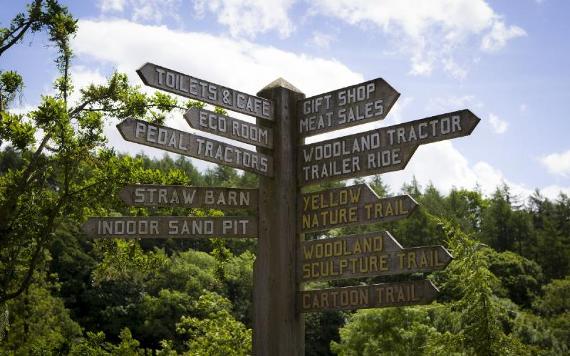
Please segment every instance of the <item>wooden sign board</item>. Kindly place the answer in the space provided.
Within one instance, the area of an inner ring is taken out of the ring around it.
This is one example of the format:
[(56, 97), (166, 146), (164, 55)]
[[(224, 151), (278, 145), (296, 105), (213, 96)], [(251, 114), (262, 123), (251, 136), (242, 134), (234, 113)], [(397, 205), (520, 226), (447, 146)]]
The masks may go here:
[(213, 187), (198, 187), (174, 185), (162, 185), (138, 184), (136, 185), (128, 185), (120, 191), (119, 196), (127, 205), (138, 207), (177, 207), (218, 209), (222, 210), (229, 209), (257, 209), (258, 203), (258, 189), (252, 189), (231, 188)]
[(480, 120), (469, 109), (453, 112), (351, 135), (301, 146), (298, 155), (298, 182), (302, 185), (318, 183), (326, 181), (353, 178), (400, 170), (404, 168), (419, 145), (470, 135)]
[(208, 161), (268, 176), (273, 176), (273, 160), (270, 156), (228, 144), (204, 137), (160, 125), (152, 124), (148, 122), (129, 118), (117, 125), (117, 127), (125, 140)]
[(369, 277), (427, 272), (444, 269), (453, 258), (444, 247), (439, 245), (408, 248), (403, 248), (387, 231), (370, 233), (302, 242), (298, 254), (298, 282), (305, 282), (317, 280), (335, 280), (362, 277)]
[(300, 313), (329, 311), (336, 310), (347, 310), (390, 307), (396, 307), (413, 305), (428, 304), (432, 302), (437, 296), (439, 291), (430, 280), (416, 280), (407, 282), (393, 283), (386, 283), (361, 286), (355, 286), (304, 291), (298, 292), (297, 308)]
[(352, 225), (394, 221), (408, 217), (418, 205), (413, 198), (408, 195), (403, 195), (384, 198), (380, 198), (367, 184), (358, 184), (348, 187), (336, 188), (303, 194), (299, 199), (298, 206), (300, 206), (299, 228), (302, 233), (325, 230)]
[(273, 148), (273, 133), (271, 128), (261, 126), (207, 110), (193, 107), (188, 110), (184, 115), (185, 119), (192, 128), (232, 139), (249, 144), (269, 148)]
[(137, 73), (145, 85), (158, 89), (166, 91), (193, 99), (205, 102), (234, 111), (269, 120), (273, 120), (273, 113), (274, 111), (272, 102), (266, 99), (251, 95), (194, 77), (151, 63), (147, 63), (137, 70)]
[(369, 81), (315, 96), (302, 100), (298, 103), (299, 133), (301, 137), (310, 136), (369, 122), (384, 119), (400, 95), (397, 91), (381, 78)]
[(89, 237), (100, 238), (211, 238), (217, 237), (230, 238), (257, 238), (257, 219), (249, 217), (185, 217), (163, 216), (152, 216), (150, 217), (101, 217), (89, 218), (81, 228)]

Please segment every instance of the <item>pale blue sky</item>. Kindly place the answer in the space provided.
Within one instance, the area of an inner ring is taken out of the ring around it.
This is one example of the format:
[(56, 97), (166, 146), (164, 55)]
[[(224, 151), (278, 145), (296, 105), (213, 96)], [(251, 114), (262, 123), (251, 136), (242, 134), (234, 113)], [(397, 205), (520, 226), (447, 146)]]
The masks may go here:
[[(120, 0), (64, 1), (79, 21), (80, 30), (73, 43), (76, 56), (74, 73), (77, 86), (101, 80), (115, 69), (126, 72), (133, 83), (142, 84), (133, 70), (149, 61), (252, 94), (280, 75), (310, 96), (381, 76), (402, 94), (385, 121), (348, 130), (354, 132), (466, 108), (470, 109), (483, 120), (470, 137), (420, 147), (404, 171), (385, 175), (385, 179), (395, 191), (414, 174), (423, 185), (430, 181), (445, 192), (452, 186), (471, 188), (477, 183), (488, 193), (504, 180), (523, 196), (537, 187), (553, 198), (561, 188), (570, 194), (570, 125), (566, 106), (570, 100), (570, 0), (424, 0), (378, 1), (336, 0), (307, 1), (283, 0), (223, 0), (201, 1), (179, 0)], [(57, 75), (50, 61), (54, 56), (42, 34), (26, 37), (24, 44), (1, 57), (0, 70), (16, 69), (26, 77), (26, 89), (18, 107), (26, 108), (37, 104), (42, 93), (49, 93), (51, 80)], [(0, 0), (0, 20), (3, 25), (25, 5), (26, 1)], [(139, 152), (143, 147), (122, 141), (110, 127), (109, 142), (124, 151)], [(188, 129), (182, 117), (169, 120), (171, 126)], [(200, 161), (192, 160), (200, 167), (206, 167)], [(144, 149), (151, 155), (162, 153)]]

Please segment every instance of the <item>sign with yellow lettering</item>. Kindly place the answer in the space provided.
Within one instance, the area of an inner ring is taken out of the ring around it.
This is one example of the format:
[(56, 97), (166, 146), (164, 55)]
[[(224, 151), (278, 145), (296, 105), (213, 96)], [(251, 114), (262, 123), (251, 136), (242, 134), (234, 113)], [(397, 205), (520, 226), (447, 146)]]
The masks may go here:
[(381, 198), (366, 184), (358, 184), (351, 186), (331, 189), (303, 194), (297, 203), (300, 208), (299, 228), (302, 233), (317, 231), (352, 225), (394, 221), (408, 217), (418, 205), (410, 195), (404, 195)]
[(231, 167), (240, 169), (267, 176), (273, 176), (273, 158), (267, 155), (204, 137), (160, 125), (154, 124), (145, 121), (128, 118), (116, 126), (125, 140), (168, 151)]
[(215, 237), (236, 238), (257, 238), (257, 219), (249, 217), (191, 217), (157, 216), (139, 217), (99, 217), (89, 218), (81, 228), (88, 236), (98, 238), (109, 238), (113, 237), (122, 238), (211, 238)]
[(346, 310), (389, 307), (403, 306), (425, 304), (432, 302), (436, 297), (439, 291), (430, 280), (415, 280), (406, 282), (394, 283), (386, 283), (361, 286), (355, 286), (314, 290), (310, 290), (298, 292), (298, 297), (297, 305), (299, 312), (303, 313), (312, 312), (319, 312), (333, 310)]
[(195, 208), (226, 209), (256, 209), (258, 205), (258, 189), (210, 187), (198, 187), (175, 185), (162, 185), (138, 184), (136, 185), (128, 185), (120, 191), (119, 196), (127, 205), (138, 207), (180, 207)]
[(390, 126), (333, 139), (300, 146), (297, 158), (298, 185), (304, 185), (320, 183), (326, 181), (347, 179), (366, 176), (404, 169), (417, 148), (421, 145), (470, 135), (481, 119), (468, 110), (462, 110)]
[(335, 280), (362, 277), (368, 277), (417, 273), (418, 272), (430, 272), (444, 269), (450, 262), (453, 256), (441, 245), (403, 248), (388, 231), (367, 233), (360, 235), (352, 235), (336, 238), (321, 239), (302, 242), (298, 254), (298, 282), (305, 282), (317, 280)]

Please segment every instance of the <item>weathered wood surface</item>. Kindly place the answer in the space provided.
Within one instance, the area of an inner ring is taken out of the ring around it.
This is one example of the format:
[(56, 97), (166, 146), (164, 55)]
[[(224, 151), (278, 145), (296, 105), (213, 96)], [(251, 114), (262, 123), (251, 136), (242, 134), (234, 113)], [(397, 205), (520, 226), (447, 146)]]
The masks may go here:
[(366, 184), (358, 184), (352, 186), (330, 189), (303, 194), (299, 199), (299, 227), (303, 233), (315, 231), (319, 231), (346, 226), (394, 221), (408, 217), (417, 207), (416, 201), (409, 195), (403, 195), (381, 198)]
[(81, 228), (89, 237), (100, 238), (109, 238), (113, 237), (122, 238), (211, 238), (215, 237), (234, 238), (257, 238), (257, 219), (253, 217), (188, 217), (166, 216), (152, 216), (150, 217), (94, 217), (87, 220)]
[(319, 312), (337, 310), (347, 310), (404, 306), (426, 304), (430, 304), (437, 296), (439, 291), (430, 280), (416, 280), (397, 283), (385, 283), (362, 286), (355, 286), (302, 291), (298, 293), (298, 301), (297, 303), (299, 311), (303, 313), (312, 312)]
[(406, 166), (419, 145), (470, 135), (480, 120), (469, 109), (453, 112), (351, 135), (306, 145), (299, 147), (298, 162), (298, 179), (300, 186), (328, 181), (360, 177), (400, 170)]
[(272, 102), (266, 99), (251, 95), (217, 84), (181, 73), (174, 70), (150, 63), (146, 63), (136, 71), (145, 85), (186, 97), (208, 103), (234, 111), (269, 120), (273, 120), (273, 106)]
[(184, 115), (185, 119), (192, 128), (249, 144), (269, 148), (273, 148), (273, 132), (271, 128), (258, 125), (225, 115), (219, 114), (215, 112), (194, 107), (186, 111)]
[(257, 209), (258, 203), (258, 189), (252, 189), (235, 188), (217, 187), (200, 187), (173, 185), (136, 184), (126, 186), (119, 192), (119, 196), (126, 205), (137, 207), (175, 207), (198, 208), (205, 208), (225, 210), (226, 209)]
[[(275, 172), (275, 179), (259, 176), (259, 235), (254, 272), (254, 320), (253, 353), (260, 356), (267, 355), (277, 356), (304, 355), (304, 327), (303, 316), (296, 311), (296, 293), (299, 288), (295, 277), (296, 253), (299, 243), (296, 226), (297, 220), (296, 198), (301, 193), (296, 183), (295, 163), (297, 142), (295, 108), (296, 102), (303, 98), (303, 94), (290, 89), (291, 85), (282, 80), (272, 83), (261, 91), (258, 95), (268, 98), (275, 104), (274, 143), (273, 153)], [(268, 149), (257, 147), (258, 152), (271, 153)], [(257, 125), (264, 125), (263, 120), (257, 119)]]
[(128, 118), (116, 126), (125, 140), (200, 159), (207, 161), (240, 169), (263, 175), (269, 176), (273, 176), (273, 160), (271, 156), (242, 148), (208, 138), (160, 125), (148, 123), (149, 122)]
[(319, 134), (378, 120), (384, 119), (398, 98), (400, 94), (382, 78), (372, 80), (311, 97), (299, 101), (297, 107), (299, 119), (298, 126), (299, 134), (303, 137)]
[(307, 241), (303, 242), (298, 252), (298, 270), (297, 275), (300, 282), (305, 282), (317, 280), (335, 280), (362, 277), (370, 277), (390, 275), (408, 274), (422, 272), (430, 272), (443, 269), (452, 261), (452, 256), (444, 247), (439, 245), (403, 248), (388, 231), (382, 231), (356, 235)]

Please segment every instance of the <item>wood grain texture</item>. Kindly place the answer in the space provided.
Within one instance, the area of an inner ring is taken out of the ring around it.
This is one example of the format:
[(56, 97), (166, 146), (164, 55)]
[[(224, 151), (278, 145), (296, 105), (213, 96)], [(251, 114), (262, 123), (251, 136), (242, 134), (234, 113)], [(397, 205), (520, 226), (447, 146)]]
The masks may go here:
[[(254, 272), (254, 327), (253, 346), (255, 355), (304, 355), (304, 324), (302, 315), (296, 311), (296, 293), (298, 286), (295, 274), (297, 251), (299, 240), (296, 227), (297, 219), (297, 197), (300, 192), (296, 182), (296, 151), (297, 143), (295, 108), (297, 101), (303, 98), (303, 94), (284, 87), (280, 81), (275, 81), (273, 85), (262, 90), (258, 95), (269, 99), (275, 104), (274, 139), (273, 157), (274, 161), (274, 178), (259, 176), (259, 237)], [(269, 150), (259, 147), (258, 152), (269, 154)], [(256, 124), (261, 125), (267, 124), (259, 118)]]

